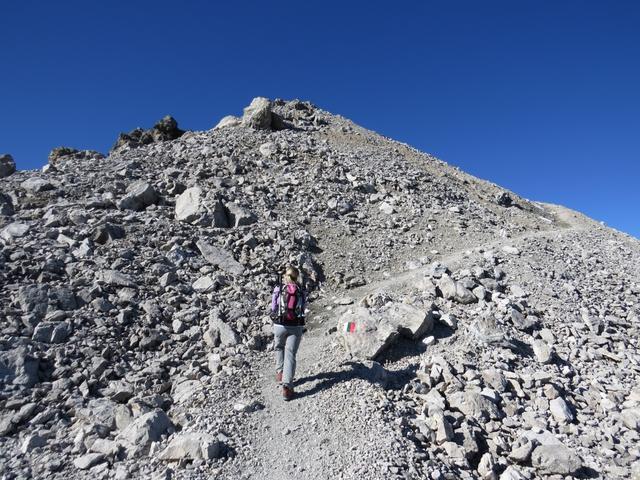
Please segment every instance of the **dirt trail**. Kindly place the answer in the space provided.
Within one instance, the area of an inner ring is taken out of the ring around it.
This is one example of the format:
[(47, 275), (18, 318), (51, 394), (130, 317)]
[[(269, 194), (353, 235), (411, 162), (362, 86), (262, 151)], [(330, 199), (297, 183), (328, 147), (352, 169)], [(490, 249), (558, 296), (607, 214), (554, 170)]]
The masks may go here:
[[(375, 457), (375, 452), (408, 449), (394, 425), (385, 424), (375, 410), (376, 398), (370, 369), (362, 365), (353, 365), (346, 361), (344, 354), (333, 347), (329, 339), (316, 330), (305, 333), (299, 350), (295, 389), (296, 397), (287, 403), (283, 400), (280, 387), (276, 383), (272, 352), (265, 353), (260, 366), (260, 387), (264, 409), (252, 414), (251, 419), (255, 426), (250, 443), (251, 449), (238, 464), (242, 466), (242, 472), (229, 478), (286, 480), (292, 478), (309, 480), (350, 478), (385, 478), (383, 473), (388, 466)], [(380, 472), (380, 476), (370, 477), (367, 472)]]
[[(580, 219), (579, 214), (563, 207), (545, 204), (545, 209), (556, 217), (556, 228), (545, 230), (524, 233), (517, 236), (506, 238), (501, 238), (494, 241), (452, 252), (442, 257), (435, 257), (433, 261), (441, 263), (453, 268), (457, 268), (457, 263), (467, 256), (467, 252), (481, 248), (486, 251), (498, 249), (506, 245), (518, 246), (528, 239), (544, 237), (553, 237), (566, 232), (584, 229), (586, 225), (584, 221)], [(381, 289), (388, 289), (399, 290), (412, 286), (432, 268), (428, 265), (396, 274), (387, 279), (373, 283), (351, 290), (349, 297), (356, 299), (360, 299), (371, 293)]]
[[(402, 456), (410, 456), (414, 445), (402, 437), (397, 425), (388, 423), (375, 407), (381, 400), (375, 389), (375, 371), (363, 364), (351, 364), (345, 354), (333, 341), (334, 337), (325, 335), (326, 328), (315, 328), (304, 335), (298, 354), (296, 390), (296, 398), (288, 403), (283, 400), (280, 389), (275, 380), (275, 370), (272, 352), (265, 352), (258, 367), (261, 397), (265, 408), (251, 415), (250, 421), (255, 423), (249, 447), (236, 464), (243, 471), (235, 471), (232, 478), (285, 480), (290, 478), (317, 480), (323, 479), (394, 478), (394, 458), (402, 464)], [(563, 209), (559, 211), (554, 208), (561, 223), (556, 229), (526, 233), (517, 237), (501, 239), (474, 248), (495, 249), (507, 245), (517, 245), (527, 238), (552, 237), (565, 232), (583, 228), (583, 224)], [(352, 291), (350, 297), (357, 299), (380, 288), (402, 288), (413, 283), (423, 275), (428, 267), (422, 267)], [(470, 249), (464, 249), (437, 260), (452, 266), (463, 258)], [(315, 306), (320, 308), (328, 300)]]

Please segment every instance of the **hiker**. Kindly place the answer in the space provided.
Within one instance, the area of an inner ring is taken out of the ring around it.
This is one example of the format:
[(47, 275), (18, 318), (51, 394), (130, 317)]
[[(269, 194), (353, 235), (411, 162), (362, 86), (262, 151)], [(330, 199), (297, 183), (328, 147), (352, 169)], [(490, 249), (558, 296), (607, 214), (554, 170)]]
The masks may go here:
[(276, 369), (276, 381), (282, 385), (282, 393), (285, 400), (290, 400), (294, 397), (293, 382), (296, 365), (296, 354), (303, 334), (305, 321), (304, 317), (305, 299), (304, 293), (299, 281), (299, 269), (288, 265), (282, 278), (273, 290), (271, 306), (271, 315), (273, 322)]

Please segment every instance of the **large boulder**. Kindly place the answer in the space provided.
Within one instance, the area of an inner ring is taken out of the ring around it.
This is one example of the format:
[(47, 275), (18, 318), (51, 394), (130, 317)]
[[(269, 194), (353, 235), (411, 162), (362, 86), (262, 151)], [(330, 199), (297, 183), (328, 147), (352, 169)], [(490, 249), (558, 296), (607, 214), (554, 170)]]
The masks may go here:
[(619, 416), (623, 424), (628, 428), (632, 430), (640, 431), (640, 407), (635, 407), (633, 408), (626, 408), (621, 411)]
[(337, 331), (345, 348), (351, 356), (364, 360), (374, 359), (398, 339), (400, 335), (413, 339), (418, 339), (431, 331), (434, 325), (433, 305), (427, 308), (419, 308), (413, 305), (386, 300), (386, 292), (380, 291), (363, 298), (360, 306), (348, 306), (343, 309), (343, 314), (339, 316)]
[(12, 156), (8, 154), (2, 154), (0, 157), (0, 178), (5, 178), (12, 174), (16, 171), (16, 165), (14, 160)]
[(38, 285), (27, 285), (19, 288), (16, 299), (23, 313), (32, 317), (36, 320), (43, 319), (48, 309), (49, 289), (47, 285), (36, 284)]
[(134, 454), (145, 451), (148, 449), (152, 442), (156, 442), (160, 440), (162, 435), (166, 433), (170, 433), (174, 428), (173, 424), (164, 411), (157, 409), (139, 416), (122, 431), (118, 434), (117, 439), (122, 442), (127, 449), (129, 453)]
[(174, 404), (179, 405), (187, 403), (192, 403), (194, 397), (202, 392), (203, 388), (202, 382), (198, 380), (186, 380), (182, 381), (177, 381), (172, 384), (171, 395)]
[(187, 189), (176, 198), (175, 215), (176, 220), (191, 223), (200, 223), (220, 228), (224, 228), (229, 227), (229, 222), (227, 212), (222, 202), (213, 195), (206, 197), (201, 188), (196, 186)]
[(99, 464), (104, 462), (106, 459), (104, 454), (100, 453), (89, 453), (76, 458), (73, 463), (75, 467), (80, 470), (87, 470)]
[(101, 244), (107, 244), (114, 240), (121, 239), (126, 236), (126, 232), (123, 227), (107, 222), (104, 223), (104, 224), (96, 226), (93, 231), (91, 239), (95, 242)]
[(254, 98), (249, 106), (245, 107), (242, 119), (242, 123), (245, 125), (255, 129), (269, 129), (271, 126), (271, 102), (268, 98), (261, 97)]
[(159, 200), (158, 195), (154, 188), (148, 183), (144, 181), (138, 181), (129, 186), (126, 194), (118, 203), (118, 208), (125, 210), (129, 210), (140, 211), (151, 205), (156, 203)]
[(71, 334), (72, 328), (70, 324), (66, 322), (51, 322), (45, 321), (37, 324), (32, 335), (32, 340), (44, 343), (61, 343), (67, 340)]
[(190, 223), (198, 219), (204, 213), (202, 207), (202, 190), (198, 187), (193, 187), (187, 189), (176, 198), (175, 215), (176, 220)]
[(353, 357), (366, 360), (374, 359), (396, 340), (399, 334), (397, 325), (387, 320), (374, 317), (368, 309), (364, 307), (355, 306), (345, 309), (339, 320), (338, 327), (338, 332), (340, 339), (348, 353)]
[(432, 305), (428, 310), (404, 303), (396, 302), (386, 303), (382, 310), (382, 314), (393, 324), (397, 326), (398, 332), (412, 339), (418, 339), (427, 334), (433, 329), (434, 324), (433, 309), (436, 308)]
[(35, 194), (53, 190), (55, 187), (49, 180), (37, 177), (32, 177), (22, 182), (20, 186), (26, 191), (31, 194)]
[(95, 280), (99, 282), (110, 286), (119, 287), (124, 287), (137, 288), (137, 284), (130, 276), (115, 270), (102, 270), (95, 273)]
[(566, 401), (562, 397), (558, 397), (549, 401), (549, 409), (552, 415), (558, 423), (563, 424), (572, 422), (574, 419), (574, 415)]
[(535, 448), (531, 456), (531, 464), (536, 469), (539, 474), (552, 475), (556, 474), (563, 475), (571, 475), (578, 471), (582, 466), (582, 462), (579, 456), (572, 450), (561, 444), (555, 444), (553, 445), (541, 445)]
[(219, 338), (220, 345), (224, 347), (235, 346), (241, 341), (240, 337), (232, 327), (221, 319), (219, 315), (214, 312), (209, 319), (210, 328), (209, 329), (213, 338)]
[(284, 128), (284, 123), (281, 117), (272, 111), (272, 103), (269, 99), (262, 97), (257, 97), (252, 100), (250, 105), (244, 108), (243, 118), (242, 116), (241, 124), (255, 129), (264, 130), (270, 129), (277, 130)]
[(212, 460), (221, 456), (221, 449), (220, 442), (211, 434), (199, 432), (180, 433), (173, 437), (166, 448), (159, 454), (158, 458), (167, 461), (192, 460)]
[(87, 424), (98, 425), (110, 431), (116, 427), (116, 412), (117, 404), (108, 398), (97, 398), (89, 401), (86, 407), (76, 410), (76, 417)]

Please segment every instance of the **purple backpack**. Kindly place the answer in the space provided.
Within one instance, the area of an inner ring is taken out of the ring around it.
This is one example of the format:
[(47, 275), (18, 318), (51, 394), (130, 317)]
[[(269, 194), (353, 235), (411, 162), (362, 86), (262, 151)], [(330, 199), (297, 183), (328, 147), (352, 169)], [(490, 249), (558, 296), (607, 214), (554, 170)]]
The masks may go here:
[(280, 319), (283, 325), (300, 325), (304, 323), (304, 297), (300, 286), (294, 283), (280, 286), (279, 304), (279, 308), (278, 308)]

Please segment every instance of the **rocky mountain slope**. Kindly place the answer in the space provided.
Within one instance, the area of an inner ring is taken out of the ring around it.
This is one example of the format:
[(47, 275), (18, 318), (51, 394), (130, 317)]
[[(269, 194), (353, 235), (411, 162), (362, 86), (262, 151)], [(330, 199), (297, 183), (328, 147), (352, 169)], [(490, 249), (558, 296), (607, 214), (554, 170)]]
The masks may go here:
[[(638, 475), (640, 411), (638, 332), (640, 309), (640, 242), (564, 208), (530, 201), (464, 173), (431, 156), (367, 130), (305, 102), (255, 99), (240, 117), (226, 117), (209, 132), (183, 132), (170, 116), (149, 129), (122, 134), (108, 155), (62, 147), (53, 150), (43, 171), (16, 171), (10, 155), (0, 157), (0, 470), (6, 479), (28, 478), (421, 479), (631, 478)], [(274, 379), (267, 307), (276, 272), (289, 262), (301, 266), (310, 295), (309, 325), (299, 353), (297, 399), (284, 404)]]

